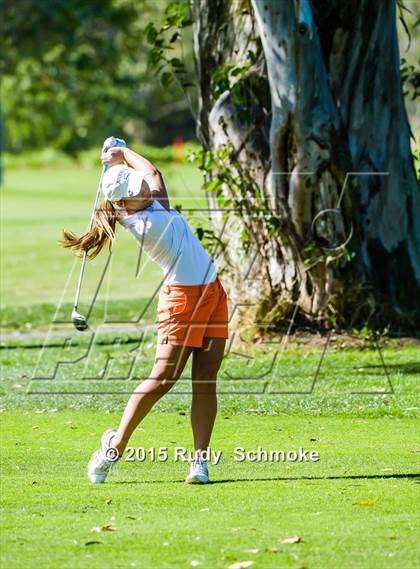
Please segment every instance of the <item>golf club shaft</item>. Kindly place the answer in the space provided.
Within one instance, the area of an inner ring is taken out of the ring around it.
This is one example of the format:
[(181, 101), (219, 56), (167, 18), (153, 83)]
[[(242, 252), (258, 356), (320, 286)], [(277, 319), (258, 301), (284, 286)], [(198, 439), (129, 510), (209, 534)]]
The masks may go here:
[[(77, 310), (80, 295), (81, 285), (82, 284), (87, 255), (86, 250), (83, 255), (82, 262), (75, 296), (74, 305), (74, 310)], [(101, 192), (102, 180), (107, 168), (105, 164), (102, 169), (102, 173), (101, 174), (97, 192), (92, 213), (89, 224), (88, 230), (89, 232), (92, 228), (94, 221), (98, 203)]]

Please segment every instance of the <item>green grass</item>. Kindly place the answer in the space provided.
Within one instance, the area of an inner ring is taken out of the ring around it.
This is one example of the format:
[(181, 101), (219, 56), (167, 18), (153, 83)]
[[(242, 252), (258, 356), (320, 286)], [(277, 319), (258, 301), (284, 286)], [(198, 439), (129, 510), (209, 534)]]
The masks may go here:
[[(38, 157), (10, 162), (2, 194), (2, 323), (5, 332), (47, 329), (54, 321), (50, 337), (5, 335), (0, 346), (1, 379), (0, 396), (2, 470), (1, 566), (19, 568), (191, 567), (191, 561), (199, 562), (198, 568), (226, 568), (238, 561), (253, 561), (253, 568), (334, 569), (418, 568), (419, 552), (416, 539), (420, 524), (415, 506), (415, 473), (418, 469), (418, 345), (394, 341), (382, 342), (380, 353), (370, 341), (333, 339), (322, 358), (326, 338), (311, 339), (298, 333), (286, 350), (274, 343), (258, 345), (243, 343), (239, 333), (232, 337), (219, 376), (219, 414), (211, 447), (224, 452), (222, 462), (210, 470), (215, 483), (207, 487), (189, 487), (183, 484), (187, 465), (172, 460), (174, 446), (192, 446), (188, 415), (190, 400), (190, 368), (137, 430), (131, 446), (168, 447), (171, 459), (166, 462), (121, 462), (105, 486), (91, 486), (85, 479), (86, 463), (103, 429), (116, 424), (130, 392), (148, 373), (153, 362), (156, 339), (153, 324), (160, 271), (143, 257), (137, 277), (138, 246), (126, 232), (120, 230), (112, 259), (90, 319), (93, 326), (86, 334), (76, 333), (69, 319), (80, 262), (55, 245), (63, 227), (79, 232), (85, 229), (94, 197), (100, 168), (93, 166), (89, 152), (78, 166), (64, 158), (43, 156), (48, 167), (36, 168)], [(193, 166), (170, 164), (167, 151), (161, 165), (173, 203), (192, 209), (205, 206), (200, 174)], [(320, 451), (318, 463), (238, 463), (231, 458), (234, 447)], [(87, 312), (106, 259), (105, 255), (88, 265), (80, 309)], [(115, 532), (91, 532), (92, 528), (111, 523), (118, 528)], [(191, 219), (192, 224), (206, 224), (205, 214), (198, 212)], [(124, 323), (124, 333), (106, 333), (116, 322)], [(282, 540), (299, 535), (301, 542), (289, 545)]]
[[(234, 342), (227, 352), (219, 374), (218, 384), (222, 408), (228, 413), (288, 414), (365, 416), (411, 417), (416, 415), (418, 408), (418, 378), (420, 371), (417, 346), (396, 347), (393, 343), (383, 347), (380, 354), (376, 349), (356, 348), (341, 348), (332, 344), (326, 352), (317, 376), (322, 353), (321, 347), (296, 347), (280, 351), (272, 346), (257, 348)], [(16, 348), (1, 350), (3, 408), (37, 409), (42, 408), (73, 409), (96, 408), (108, 411), (122, 405), (138, 383), (148, 376), (154, 358), (156, 338), (152, 332), (147, 333), (139, 344), (139, 334), (120, 336), (98, 334), (91, 343), (91, 336), (76, 335), (69, 330), (69, 338), (53, 336), (46, 341), (45, 350), (40, 346), (29, 349), (12, 339), (7, 344)], [(160, 401), (160, 411), (182, 411), (190, 397), (190, 364), (170, 395)], [(381, 355), (386, 366), (387, 376), (382, 365)]]
[[(254, 567), (393, 568), (418, 568), (418, 516), (415, 481), (416, 424), (412, 420), (276, 417), (238, 416), (218, 419), (212, 448), (223, 451), (221, 463), (210, 468), (214, 484), (206, 487), (190, 487), (183, 484), (187, 465), (172, 460), (175, 446), (191, 447), (188, 417), (176, 414), (152, 414), (135, 435), (131, 446), (168, 447), (168, 462), (121, 462), (105, 486), (91, 486), (85, 479), (86, 462), (102, 429), (117, 423), (118, 415), (85, 410), (37, 414), (18, 411), (5, 412), (2, 417), (2, 566), (13, 568), (190, 567), (191, 561), (199, 561), (201, 567), (224, 568), (237, 561), (254, 561)], [(251, 449), (258, 448), (291, 450), (301, 447), (320, 451), (318, 463), (269, 463), (235, 462), (232, 457), (235, 446)], [(97, 533), (90, 530), (111, 523), (118, 531)], [(299, 544), (283, 544), (283, 540), (295, 536), (302, 538)]]
[[(45, 332), (53, 325), (55, 329), (63, 328), (64, 324), (71, 322), (72, 303), (63, 303), (58, 306), (50, 303), (42, 303), (30, 305), (6, 305), (2, 307), (1, 322), (1, 327), (4, 333), (40, 331)], [(144, 313), (142, 321), (152, 322), (156, 313), (157, 296), (155, 290), (150, 290), (151, 298), (145, 298), (96, 300), (89, 319), (91, 323), (118, 322), (122, 323), (136, 321)], [(82, 310), (87, 314), (89, 310), (90, 304), (83, 304)]]
[[(56, 245), (64, 227), (80, 234), (86, 229), (96, 192), (101, 166), (96, 167), (71, 164), (64, 164), (58, 167), (6, 169), (1, 206), (2, 237), (0, 250), (2, 269), (1, 293), (2, 315), (2, 328), (8, 330), (47, 327), (55, 313), (56, 305), (69, 317), (81, 261)], [(136, 301), (140, 306), (153, 295), (161, 280), (161, 271), (143, 255), (140, 268), (136, 277), (139, 254), (139, 247), (128, 232), (120, 229), (112, 260), (98, 297), (98, 302), (112, 307), (113, 303), (123, 301), (132, 306), (127, 311), (134, 310)], [(205, 207), (205, 196), (200, 188), (202, 179), (199, 171), (191, 164), (158, 163), (164, 175), (171, 198), (173, 207), (177, 204), (193, 209)], [(100, 257), (89, 264), (85, 275), (80, 308), (86, 310), (92, 299), (108, 256), (104, 252)], [(201, 211), (191, 215), (193, 224), (206, 224), (206, 217)], [(114, 308), (120, 310), (122, 302)]]

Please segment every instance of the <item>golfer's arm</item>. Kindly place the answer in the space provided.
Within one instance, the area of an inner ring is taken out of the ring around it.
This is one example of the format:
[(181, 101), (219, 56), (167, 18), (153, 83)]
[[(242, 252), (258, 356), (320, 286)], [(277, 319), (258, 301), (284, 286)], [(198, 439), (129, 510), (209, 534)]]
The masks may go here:
[(149, 186), (153, 198), (159, 201), (165, 209), (169, 210), (170, 206), (168, 194), (161, 174), (157, 168), (152, 163), (142, 156), (128, 148), (124, 148), (123, 151), (124, 160), (129, 167), (139, 170), (145, 173), (145, 180)]

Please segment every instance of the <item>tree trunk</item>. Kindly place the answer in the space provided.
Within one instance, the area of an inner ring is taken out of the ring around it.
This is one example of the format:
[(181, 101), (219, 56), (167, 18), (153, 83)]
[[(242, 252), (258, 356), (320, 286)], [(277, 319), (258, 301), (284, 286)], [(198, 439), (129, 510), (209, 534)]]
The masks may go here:
[(212, 157), (206, 172), (210, 203), (214, 222), (225, 245), (223, 255), (225, 274), (233, 301), (255, 305), (261, 328), (283, 318), (296, 306), (305, 320), (349, 326), (369, 319), (376, 324), (394, 319), (414, 324), (420, 286), (419, 195), (409, 145), (409, 131), (400, 80), (395, 5), (391, 0), (361, 0), (343, 3), (336, 0), (249, 0), (194, 0), (194, 42), (200, 83), (199, 136)]

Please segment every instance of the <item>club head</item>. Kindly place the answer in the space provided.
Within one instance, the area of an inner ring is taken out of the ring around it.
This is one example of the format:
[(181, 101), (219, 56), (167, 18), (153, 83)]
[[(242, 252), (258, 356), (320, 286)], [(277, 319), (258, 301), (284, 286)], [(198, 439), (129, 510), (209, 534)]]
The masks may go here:
[(87, 319), (82, 315), (75, 310), (73, 310), (72, 315), (72, 321), (76, 329), (80, 331), (85, 331), (88, 327)]

